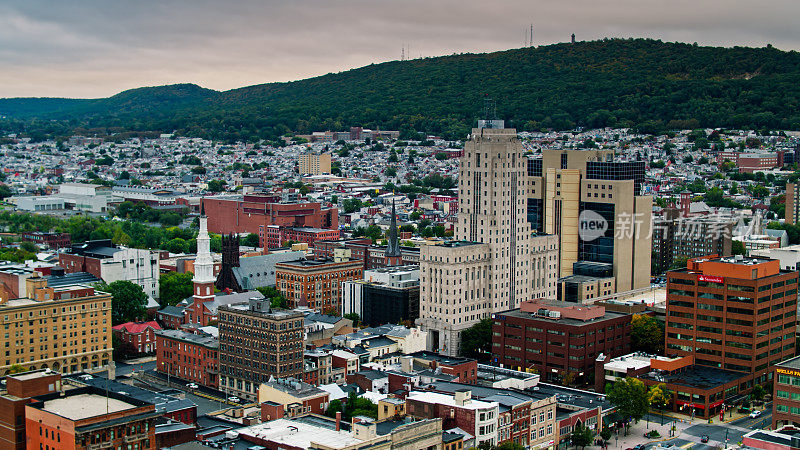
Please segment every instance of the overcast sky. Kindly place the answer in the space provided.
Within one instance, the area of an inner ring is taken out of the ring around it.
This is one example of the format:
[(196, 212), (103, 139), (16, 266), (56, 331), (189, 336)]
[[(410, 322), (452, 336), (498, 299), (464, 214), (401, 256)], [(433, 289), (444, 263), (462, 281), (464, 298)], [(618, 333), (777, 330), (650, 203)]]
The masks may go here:
[(499, 50), (523, 46), (530, 23), (534, 24), (534, 45), (568, 41), (573, 31), (581, 41), (610, 37), (646, 37), (721, 46), (763, 46), (770, 43), (779, 48), (800, 50), (800, 35), (796, 23), (800, 13), (800, 0), (365, 0), (24, 0), (1, 0), (0, 5), (0, 97), (35, 96), (104, 97), (128, 88), (186, 82), (220, 90), (274, 81), (288, 81), (400, 58), (402, 46), (413, 57)]

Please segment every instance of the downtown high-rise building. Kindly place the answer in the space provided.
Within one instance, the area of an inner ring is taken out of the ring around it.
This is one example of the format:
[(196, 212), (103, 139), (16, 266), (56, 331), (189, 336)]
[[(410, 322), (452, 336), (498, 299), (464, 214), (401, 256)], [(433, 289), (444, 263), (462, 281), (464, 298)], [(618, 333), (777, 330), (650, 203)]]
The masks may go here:
[(589, 299), (577, 297), (566, 292), (565, 287), (580, 284), (593, 285), (599, 283), (609, 287), (613, 293), (649, 287), (651, 271), (652, 196), (642, 195), (641, 188), (644, 181), (645, 165), (644, 161), (616, 161), (612, 150), (565, 149), (543, 151), (541, 157), (532, 157), (527, 160), (528, 189), (527, 208), (528, 220), (535, 231), (558, 236), (559, 282), (562, 292), (557, 297), (562, 300), (583, 302)]
[(441, 246), (423, 246), (420, 255), (420, 318), (416, 323), (429, 333), (428, 349), (450, 355), (458, 354), (461, 332), (494, 312), (517, 308), (522, 301), (534, 298), (553, 298), (556, 294), (559, 269), (557, 236), (536, 233), (528, 220), (528, 192), (527, 157), (515, 129), (505, 128), (501, 120), (481, 120), (467, 142), (460, 161), (458, 218), (453, 241)]

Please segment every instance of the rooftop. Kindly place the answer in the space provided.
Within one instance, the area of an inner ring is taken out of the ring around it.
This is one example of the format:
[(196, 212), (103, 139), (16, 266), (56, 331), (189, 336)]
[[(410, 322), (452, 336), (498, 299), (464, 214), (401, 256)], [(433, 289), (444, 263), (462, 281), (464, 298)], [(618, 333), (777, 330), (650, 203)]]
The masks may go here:
[[(577, 326), (582, 326), (604, 321), (612, 320), (629, 315), (627, 314), (606, 310), (603, 316), (586, 321), (577, 319), (560, 317), (561, 318), (546, 317), (516, 309), (493, 314), (497, 318), (501, 318), (504, 316), (518, 317), (541, 322), (546, 322), (563, 324)], [(572, 303), (570, 304), (574, 306), (580, 306), (580, 304)]]
[(655, 371), (640, 375), (640, 378), (652, 380), (664, 383), (697, 388), (702, 389), (710, 389), (724, 385), (744, 378), (748, 376), (746, 373), (727, 370), (709, 366), (693, 365), (677, 371), (671, 372), (665, 372)]
[(114, 413), (131, 409), (137, 408), (137, 406), (127, 402), (95, 394), (86, 394), (63, 397), (45, 401), (42, 410), (67, 418), (71, 420), (79, 420), (102, 415), (109, 413)]
[(800, 369), (800, 356), (796, 356), (796, 357), (775, 364), (776, 367), (796, 369)]
[(491, 409), (499, 406), (498, 402), (490, 402), (472, 399), (470, 399), (462, 405), (457, 404), (453, 395), (431, 392), (411, 391), (406, 400), (414, 400), (431, 404), (438, 404), (451, 407), (455, 407), (472, 410), (480, 410)]

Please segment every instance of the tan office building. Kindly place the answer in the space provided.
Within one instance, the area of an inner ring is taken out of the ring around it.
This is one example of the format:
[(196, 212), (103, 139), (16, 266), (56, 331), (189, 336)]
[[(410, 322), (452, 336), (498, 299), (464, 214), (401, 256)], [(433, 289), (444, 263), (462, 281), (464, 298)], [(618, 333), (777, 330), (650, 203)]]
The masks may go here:
[(28, 297), (6, 300), (0, 303), (0, 353), (0, 373), (5, 374), (12, 365), (18, 364), (29, 370), (44, 369), (67, 373), (97, 369), (107, 366), (112, 359), (111, 328), (111, 297), (108, 293), (96, 292), (92, 286), (77, 285), (54, 288), (48, 287), (45, 279), (39, 276), (32, 276), (26, 280)]
[(319, 154), (315, 153), (304, 153), (299, 155), (299, 160), (298, 162), (299, 166), (298, 170), (300, 175), (319, 175), (331, 173), (331, 153), (325, 153)]
[(535, 230), (558, 236), (560, 277), (568, 277), (574, 274), (605, 278), (613, 276), (617, 293), (649, 286), (651, 259), (652, 197), (639, 195), (644, 175), (644, 163), (640, 161), (614, 162), (611, 150), (544, 150), (541, 158), (530, 159), (528, 163), (528, 219)]

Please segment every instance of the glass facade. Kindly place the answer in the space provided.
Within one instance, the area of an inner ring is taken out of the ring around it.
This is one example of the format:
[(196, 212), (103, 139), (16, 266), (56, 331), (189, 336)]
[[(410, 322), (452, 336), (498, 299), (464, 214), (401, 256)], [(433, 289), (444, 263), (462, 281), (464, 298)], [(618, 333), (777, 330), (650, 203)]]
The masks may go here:
[(580, 202), (580, 212), (587, 211), (592, 211), (603, 217), (608, 222), (608, 227), (603, 235), (593, 240), (586, 240), (579, 238), (578, 260), (613, 264), (615, 225), (614, 221), (615, 215), (615, 205), (613, 204), (590, 202)]
[(586, 178), (600, 180), (634, 180), (634, 196), (640, 195), (641, 187), (645, 177), (645, 165), (644, 161), (619, 162), (608, 162), (588, 161), (586, 167)]

